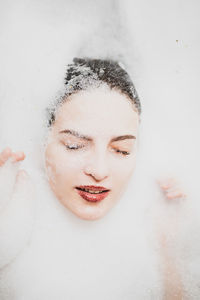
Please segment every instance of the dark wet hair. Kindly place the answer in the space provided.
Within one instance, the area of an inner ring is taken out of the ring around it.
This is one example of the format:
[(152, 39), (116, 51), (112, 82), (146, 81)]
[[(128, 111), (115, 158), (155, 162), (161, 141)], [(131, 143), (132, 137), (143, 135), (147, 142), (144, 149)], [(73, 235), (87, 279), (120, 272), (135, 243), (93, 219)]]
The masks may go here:
[(116, 89), (127, 96), (133, 103), (139, 114), (141, 114), (141, 107), (140, 100), (134, 85), (129, 75), (119, 63), (113, 60), (94, 59), (88, 58), (74, 58), (73, 63), (68, 65), (65, 78), (65, 88), (64, 93), (54, 104), (54, 108), (50, 111), (48, 120), (48, 124), (50, 127), (55, 120), (56, 109), (60, 104), (64, 103), (69, 96), (78, 92), (82, 90), (86, 90), (93, 87), (99, 87), (102, 83), (106, 83), (111, 89)]

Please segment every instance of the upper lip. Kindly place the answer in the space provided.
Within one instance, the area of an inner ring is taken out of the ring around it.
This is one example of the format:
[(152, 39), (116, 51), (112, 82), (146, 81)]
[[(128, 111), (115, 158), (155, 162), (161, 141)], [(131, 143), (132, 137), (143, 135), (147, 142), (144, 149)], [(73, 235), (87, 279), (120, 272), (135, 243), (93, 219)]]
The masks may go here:
[(109, 189), (101, 186), (86, 185), (83, 185), (75, 187), (78, 189), (87, 189), (97, 191), (109, 191)]

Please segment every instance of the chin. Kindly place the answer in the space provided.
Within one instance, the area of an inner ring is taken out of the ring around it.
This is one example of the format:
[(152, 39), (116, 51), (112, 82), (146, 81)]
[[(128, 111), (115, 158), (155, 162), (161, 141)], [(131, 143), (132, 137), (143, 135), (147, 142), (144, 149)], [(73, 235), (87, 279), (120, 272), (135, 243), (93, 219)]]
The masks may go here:
[(73, 211), (74, 214), (81, 219), (91, 221), (97, 220), (103, 218), (106, 214), (108, 212), (103, 212), (98, 209), (98, 210), (90, 208), (86, 211), (81, 211), (75, 212)]

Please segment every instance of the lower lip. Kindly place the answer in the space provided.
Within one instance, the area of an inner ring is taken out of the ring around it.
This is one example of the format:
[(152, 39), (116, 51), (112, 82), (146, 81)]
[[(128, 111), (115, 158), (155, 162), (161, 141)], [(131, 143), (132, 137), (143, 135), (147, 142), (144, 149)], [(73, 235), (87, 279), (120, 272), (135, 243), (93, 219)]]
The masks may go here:
[(80, 196), (84, 199), (90, 202), (97, 202), (101, 201), (108, 196), (109, 192), (109, 191), (98, 194), (91, 194), (91, 193), (80, 190), (77, 190)]

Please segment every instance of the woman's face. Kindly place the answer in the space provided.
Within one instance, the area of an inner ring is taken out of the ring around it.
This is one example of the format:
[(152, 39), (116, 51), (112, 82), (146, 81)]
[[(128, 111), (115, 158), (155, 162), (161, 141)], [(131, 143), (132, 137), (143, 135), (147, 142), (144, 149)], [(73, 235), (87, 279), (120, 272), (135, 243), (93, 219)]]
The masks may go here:
[(55, 195), (63, 205), (80, 218), (88, 220), (93, 220), (101, 218), (113, 207), (120, 197), (124, 190), (134, 170), (136, 158), (136, 150), (139, 120), (138, 113), (135, 111), (131, 102), (126, 96), (115, 90), (111, 90), (107, 87), (102, 87), (87, 91), (81, 91), (71, 96), (58, 110), (55, 121), (50, 130), (47, 142), (45, 154), (47, 172), (50, 185)]

